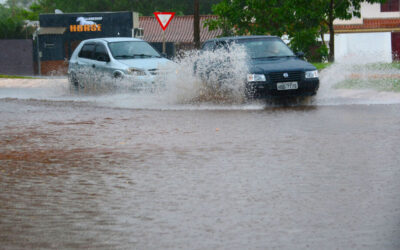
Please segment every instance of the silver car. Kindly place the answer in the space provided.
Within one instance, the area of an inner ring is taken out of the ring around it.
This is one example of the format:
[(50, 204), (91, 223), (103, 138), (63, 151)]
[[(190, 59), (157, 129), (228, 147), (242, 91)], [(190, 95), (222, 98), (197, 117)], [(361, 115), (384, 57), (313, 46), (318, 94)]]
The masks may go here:
[(160, 68), (165, 68), (173, 62), (161, 56), (153, 47), (143, 40), (135, 38), (98, 38), (96, 39), (90, 39), (82, 41), (73, 53), (69, 62), (68, 75), (69, 80), (72, 86), (76, 88), (85, 88), (90, 80), (94, 84), (115, 79), (124, 79), (124, 82), (132, 83), (135, 86), (149, 87), (157, 81), (157, 77), (160, 72)]

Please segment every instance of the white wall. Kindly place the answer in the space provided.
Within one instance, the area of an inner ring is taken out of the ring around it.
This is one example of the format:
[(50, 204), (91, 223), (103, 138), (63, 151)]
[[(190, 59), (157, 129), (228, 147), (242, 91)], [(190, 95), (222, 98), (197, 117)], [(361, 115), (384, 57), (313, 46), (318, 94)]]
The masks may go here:
[(362, 60), (361, 64), (362, 63), (368, 62), (392, 62), (391, 32), (380, 32), (376, 33), (353, 33), (335, 34), (335, 61), (339, 62), (343, 62), (355, 60)]
[(371, 18), (400, 18), (400, 11), (394, 12), (381, 12), (380, 3), (376, 3), (372, 4), (368, 3), (361, 3), (361, 18), (355, 18), (355, 17), (349, 20), (344, 20), (336, 19), (334, 22), (335, 25), (339, 25), (358, 24), (362, 24), (364, 18), (370, 19)]
[(381, 12), (380, 6), (382, 5), (379, 3), (370, 4), (368, 3), (362, 3), (361, 6), (361, 12), (362, 18), (400, 18), (400, 11), (394, 12)]

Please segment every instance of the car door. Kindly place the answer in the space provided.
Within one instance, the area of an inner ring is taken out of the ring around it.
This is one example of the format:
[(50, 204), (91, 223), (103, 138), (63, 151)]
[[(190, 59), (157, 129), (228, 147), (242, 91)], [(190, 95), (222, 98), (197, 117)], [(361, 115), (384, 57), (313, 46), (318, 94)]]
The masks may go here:
[(89, 42), (91, 43), (86, 43), (82, 46), (81, 50), (78, 55), (78, 61), (77, 59), (78, 69), (77, 71), (79, 79), (86, 81), (91, 79), (89, 78), (94, 75), (93, 68), (93, 64), (95, 63), (94, 56), (95, 43)]
[(99, 42), (100, 43), (96, 43), (94, 54), (95, 63), (92, 66), (96, 73), (99, 77), (111, 77), (113, 69), (111, 68), (109, 52), (104, 44)]

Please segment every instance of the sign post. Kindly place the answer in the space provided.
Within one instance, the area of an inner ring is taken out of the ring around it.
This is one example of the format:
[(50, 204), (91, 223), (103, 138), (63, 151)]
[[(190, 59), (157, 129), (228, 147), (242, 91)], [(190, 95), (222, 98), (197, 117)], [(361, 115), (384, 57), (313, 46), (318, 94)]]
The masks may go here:
[(165, 30), (163, 30), (163, 34), (162, 38), (163, 40), (162, 49), (162, 53), (164, 53), (165, 55), (166, 51), (166, 43)]
[(163, 38), (162, 52), (165, 53), (166, 53), (166, 42), (165, 31), (167, 27), (171, 21), (175, 14), (175, 12), (156, 12), (152, 13), (154, 14), (161, 27), (163, 30), (163, 34), (162, 38)]

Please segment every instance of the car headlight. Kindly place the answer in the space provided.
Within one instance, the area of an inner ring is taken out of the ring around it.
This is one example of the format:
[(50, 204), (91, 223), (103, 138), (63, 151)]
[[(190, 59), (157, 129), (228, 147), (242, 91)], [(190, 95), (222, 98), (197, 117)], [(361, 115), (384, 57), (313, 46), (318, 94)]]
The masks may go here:
[(146, 75), (145, 71), (141, 69), (135, 68), (128, 68), (127, 71), (130, 74), (132, 74), (136, 76), (142, 76)]
[(318, 76), (318, 70), (313, 70), (315, 71), (306, 71), (305, 74), (305, 78), (318, 78), (319, 74)]
[(250, 82), (257, 82), (266, 81), (266, 79), (265, 75), (261, 74), (247, 74), (247, 81)]

